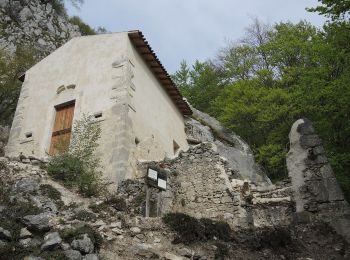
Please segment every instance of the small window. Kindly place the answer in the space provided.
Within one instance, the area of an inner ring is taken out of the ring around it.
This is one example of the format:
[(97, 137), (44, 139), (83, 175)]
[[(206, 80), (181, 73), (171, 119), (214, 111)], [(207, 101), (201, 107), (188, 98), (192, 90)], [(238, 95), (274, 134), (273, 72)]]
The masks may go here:
[(31, 138), (32, 136), (32, 132), (29, 132), (25, 134), (26, 139), (27, 138)]
[(102, 112), (97, 112), (99, 113), (95, 113), (94, 116), (95, 119), (98, 119), (102, 118), (102, 114), (103, 116)]
[(173, 140), (173, 147), (174, 155), (176, 155), (179, 150), (180, 147), (177, 143), (177, 142)]

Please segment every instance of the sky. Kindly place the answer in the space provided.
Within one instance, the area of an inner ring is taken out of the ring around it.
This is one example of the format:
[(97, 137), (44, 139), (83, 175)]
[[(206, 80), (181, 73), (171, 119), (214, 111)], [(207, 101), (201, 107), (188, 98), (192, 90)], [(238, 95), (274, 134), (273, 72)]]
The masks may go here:
[(104, 26), (110, 32), (128, 31), (137, 29), (141, 30), (162, 63), (169, 73), (174, 73), (179, 67), (181, 61), (186, 60), (188, 64), (193, 64), (195, 60), (203, 61), (215, 57), (219, 50), (224, 47), (230, 42), (235, 42), (244, 36), (244, 29), (252, 23), (252, 18), (257, 18), (265, 23), (271, 24), (290, 21), (295, 23), (301, 20), (305, 20), (320, 28), (326, 19), (314, 13), (307, 12), (304, 8), (318, 5), (316, 0), (142, 0), (85, 0), (79, 11), (66, 0), (67, 4), (68, 15), (78, 15), (88, 24), (92, 27)]

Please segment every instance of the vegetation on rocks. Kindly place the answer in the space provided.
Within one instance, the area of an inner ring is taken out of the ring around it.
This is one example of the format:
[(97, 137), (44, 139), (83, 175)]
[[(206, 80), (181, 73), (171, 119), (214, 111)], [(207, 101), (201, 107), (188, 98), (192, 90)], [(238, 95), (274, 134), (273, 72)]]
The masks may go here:
[(350, 57), (349, 46), (350, 24), (349, 17), (350, 5), (345, 1), (320, 0), (321, 6), (309, 9), (332, 18), (320, 30), (304, 20), (298, 23), (282, 22), (269, 26), (255, 19), (240, 41), (230, 44), (219, 52), (216, 58), (205, 62), (196, 62), (192, 67), (182, 62), (178, 71), (173, 75), (173, 79), (183, 94), (195, 108), (208, 113), (218, 119), (227, 127), (233, 130), (251, 145), (259, 163), (266, 168), (270, 178), (276, 181), (287, 176), (285, 157), (288, 150), (288, 136), (292, 123), (297, 119), (305, 117), (311, 120), (324, 143), (333, 168), (348, 200), (350, 199), (350, 149), (348, 145), (350, 122), (347, 118), (350, 110)]
[(61, 198), (61, 193), (51, 185), (47, 184), (44, 184), (40, 185), (40, 190), (42, 195), (46, 196), (54, 201), (57, 205), (57, 206), (62, 207), (64, 204)]
[(51, 157), (50, 161), (47, 168), (48, 174), (68, 187), (76, 187), (85, 196), (92, 196), (100, 194), (105, 191), (105, 184), (103, 183), (101, 170), (100, 161), (96, 154), (96, 150), (98, 146), (98, 140), (101, 134), (101, 129), (99, 124), (93, 121), (93, 117), (84, 115), (81, 119), (75, 121), (73, 126), (72, 137), (69, 148), (69, 151), (60, 151), (60, 142), (57, 148), (61, 153)]
[(73, 24), (78, 26), (80, 31), (82, 35), (95, 35), (96, 33), (96, 31), (87, 24), (82, 21), (80, 17), (76, 16), (73, 16), (69, 18), (69, 21)]
[(62, 238), (65, 242), (70, 243), (77, 237), (81, 235), (87, 234), (93, 243), (96, 249), (98, 250), (102, 244), (103, 240), (99, 233), (96, 232), (91, 226), (84, 224), (82, 225), (78, 225), (77, 227), (64, 229), (59, 232)]
[(32, 47), (18, 46), (15, 52), (12, 56), (7, 54), (5, 51), (0, 48), (0, 112), (0, 125), (6, 125), (11, 123), (14, 113), (21, 88), (21, 83), (18, 79), (18, 76), (35, 63), (34, 52)]

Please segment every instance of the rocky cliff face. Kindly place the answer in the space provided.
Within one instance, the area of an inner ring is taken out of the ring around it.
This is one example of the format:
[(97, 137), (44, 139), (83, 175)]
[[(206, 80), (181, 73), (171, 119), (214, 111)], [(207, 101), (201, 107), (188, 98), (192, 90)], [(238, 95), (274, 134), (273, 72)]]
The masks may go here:
[(44, 0), (0, 0), (0, 45), (4, 47), (9, 51), (12, 52), (20, 45), (31, 46), (38, 50), (39, 58), (43, 58), (73, 37), (81, 35), (78, 27), (69, 23), (68, 18), (65, 14), (58, 11), (58, 8), (51, 4), (54, 1)]
[(192, 107), (193, 114), (192, 118), (188, 118), (186, 121), (186, 132), (189, 138), (189, 142), (195, 143), (202, 142), (211, 142), (215, 144), (218, 154), (227, 159), (227, 163), (229, 168), (242, 178), (256, 183), (269, 185), (271, 182), (264, 171), (255, 161), (254, 156), (248, 144), (239, 136), (230, 130), (224, 127), (214, 118)]

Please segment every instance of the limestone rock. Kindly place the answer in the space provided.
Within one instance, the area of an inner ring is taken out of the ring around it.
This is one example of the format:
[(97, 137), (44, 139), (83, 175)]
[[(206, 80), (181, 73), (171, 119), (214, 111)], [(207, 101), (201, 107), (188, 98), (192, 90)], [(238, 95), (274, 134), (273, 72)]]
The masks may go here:
[(99, 257), (95, 254), (88, 254), (86, 255), (85, 255), (83, 259), (86, 260), (99, 260)]
[(32, 233), (26, 228), (22, 228), (20, 231), (20, 238), (23, 239), (32, 237)]
[(39, 188), (39, 186), (37, 182), (31, 178), (25, 178), (23, 179), (18, 181), (14, 184), (13, 189), (14, 192), (23, 193), (31, 193), (37, 191)]
[(81, 260), (82, 258), (82, 256), (80, 252), (76, 250), (67, 250), (65, 251), (64, 252), (65, 256), (70, 260)]
[(202, 112), (191, 107), (193, 114), (193, 118), (188, 118), (185, 123), (186, 127), (185, 129), (188, 137), (192, 140), (197, 140), (201, 142), (208, 142), (215, 143), (218, 153), (227, 160), (228, 165), (243, 178), (256, 182), (264, 184), (271, 184), (271, 182), (262, 168), (255, 161), (254, 156), (248, 144), (241, 139), (240, 137), (230, 130), (222, 126), (217, 120)]
[(1, 227), (0, 228), (0, 239), (10, 240), (12, 239), (12, 235), (11, 235), (10, 231), (7, 230)]
[(50, 218), (52, 216), (46, 213), (41, 213), (37, 215), (28, 215), (24, 217), (23, 216), (23, 221), (26, 226), (31, 230), (42, 231), (46, 231), (50, 230), (51, 227)]
[(119, 220), (119, 222), (114, 222), (109, 225), (111, 228), (117, 228), (121, 229), (122, 228), (122, 224)]
[(137, 234), (141, 233), (141, 229), (137, 227), (134, 227), (130, 228), (130, 231), (135, 234)]
[(44, 242), (42, 246), (41, 247), (42, 250), (46, 250), (54, 248), (59, 246), (62, 241), (62, 240), (58, 232), (51, 232), (53, 233), (48, 233), (44, 238)]
[(94, 250), (94, 246), (90, 238), (87, 234), (84, 234), (79, 237), (79, 238), (72, 241), (71, 245), (73, 249), (78, 250), (82, 253), (84, 254), (88, 254), (93, 252)]
[(166, 258), (164, 259), (171, 260), (184, 260), (184, 258), (180, 256), (178, 256), (174, 254), (167, 252), (166, 252), (164, 256)]
[(26, 238), (24, 239), (19, 240), (20, 245), (24, 247), (24, 248), (28, 248), (31, 247), (32, 243), (31, 244), (32, 240), (31, 238)]
[(41, 59), (53, 51), (59, 46), (66, 42), (74, 36), (80, 36), (81, 34), (78, 27), (70, 23), (67, 16), (58, 12), (57, 9), (53, 9), (51, 4), (46, 4), (47, 1), (34, 0), (30, 1), (25, 0), (17, 1), (0, 0), (0, 24), (4, 32), (0, 37), (0, 46), (5, 48), (9, 53), (13, 53), (16, 49), (16, 45), (31, 46), (40, 51), (37, 54)]

